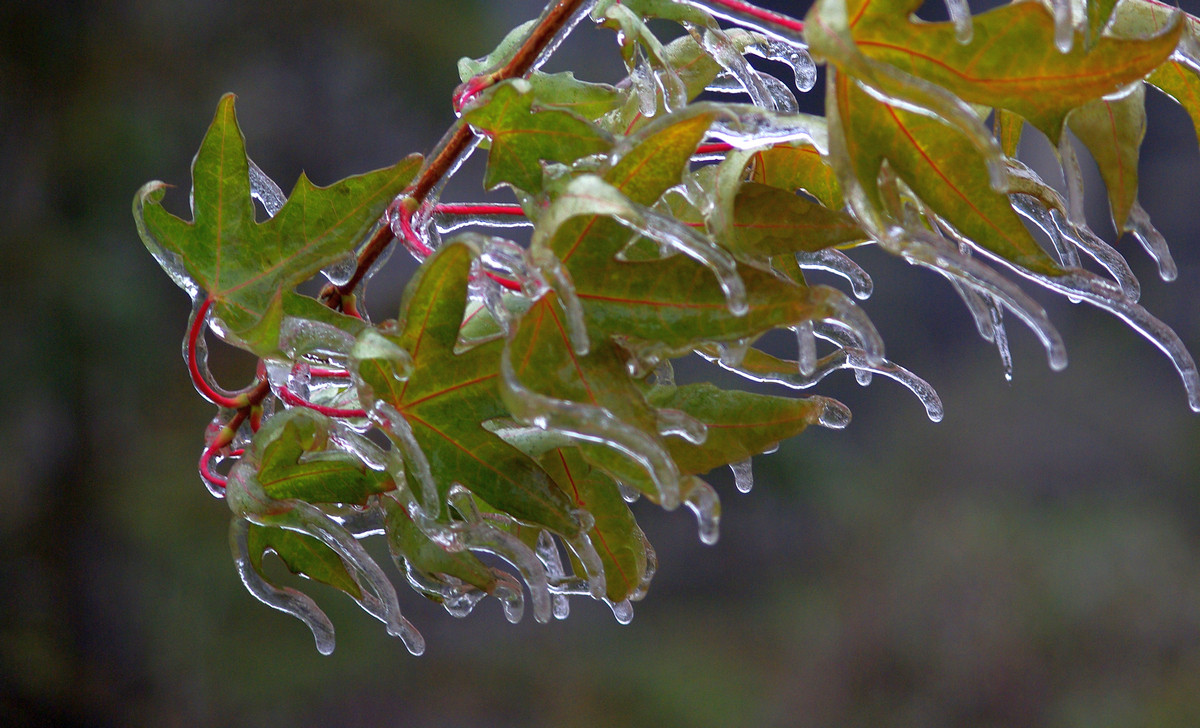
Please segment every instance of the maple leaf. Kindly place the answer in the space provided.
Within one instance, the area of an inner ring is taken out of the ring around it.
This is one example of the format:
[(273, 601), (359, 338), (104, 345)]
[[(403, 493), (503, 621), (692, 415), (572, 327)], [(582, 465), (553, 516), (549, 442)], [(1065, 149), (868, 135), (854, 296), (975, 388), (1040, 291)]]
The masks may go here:
[(188, 222), (167, 212), (160, 203), (167, 185), (155, 181), (144, 186), (135, 197), (134, 210), (145, 243), (170, 273), (176, 262), (214, 304), (215, 312), (230, 332), (256, 353), (268, 355), (276, 351), (279, 322), (284, 314), (315, 318), (356, 331), (362, 326), (291, 290), (352, 251), (377, 223), (386, 206), (405, 188), (420, 166), (420, 155), (412, 155), (392, 166), (339, 181), (328, 187), (316, 187), (302, 173), (286, 203), (275, 216), (257, 223), (252, 199), (244, 138), (236, 120), (232, 93), (223, 97), (192, 165), (192, 222)]

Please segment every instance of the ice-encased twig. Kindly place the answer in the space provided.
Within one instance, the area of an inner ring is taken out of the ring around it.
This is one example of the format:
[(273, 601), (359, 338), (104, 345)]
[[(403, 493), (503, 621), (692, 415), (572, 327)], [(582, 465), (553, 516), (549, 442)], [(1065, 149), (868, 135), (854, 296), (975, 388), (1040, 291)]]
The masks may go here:
[(1127, 222), (1128, 229), (1139, 241), (1150, 256), (1157, 264), (1160, 276), (1163, 281), (1168, 282), (1175, 280), (1178, 274), (1178, 270), (1171, 254), (1166, 240), (1151, 222), (1148, 214), (1136, 199), (1130, 210)]
[(550, 585), (553, 615), (558, 620), (566, 619), (569, 615), (569, 604), (568, 595), (554, 590), (555, 585), (561, 583), (567, 576), (562, 562), (561, 555), (552, 535), (544, 530), (539, 533), (534, 552), (545, 567)]
[(760, 56), (769, 60), (785, 63), (790, 67), (793, 73), (795, 86), (799, 92), (808, 92), (814, 87), (817, 75), (816, 65), (806, 49), (797, 45), (770, 38), (762, 42), (756, 43), (746, 48), (746, 53)]
[(721, 511), (719, 497), (711, 485), (696, 476), (692, 475), (682, 479), (682, 495), (684, 504), (693, 512), (697, 520), (698, 532), (701, 542), (707, 545), (715, 544), (719, 537), (719, 525)]
[(797, 264), (801, 269), (808, 269), (819, 270), (841, 276), (850, 283), (853, 295), (860, 300), (864, 300), (870, 297), (873, 292), (873, 281), (866, 271), (844, 253), (836, 249), (829, 248), (811, 252), (797, 252), (795, 256)]

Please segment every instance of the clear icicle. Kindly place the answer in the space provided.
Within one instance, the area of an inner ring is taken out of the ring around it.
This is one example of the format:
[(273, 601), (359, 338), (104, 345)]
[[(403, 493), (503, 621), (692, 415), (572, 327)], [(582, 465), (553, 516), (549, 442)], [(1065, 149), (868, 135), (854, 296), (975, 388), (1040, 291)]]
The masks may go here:
[(629, 601), (639, 601), (644, 598), (648, 591), (652, 580), (658, 569), (658, 562), (656, 552), (652, 545), (643, 533), (639, 532), (641, 536), (646, 558), (645, 569), (637, 587), (629, 597)]
[[(751, 102), (757, 106), (774, 111), (782, 110), (758, 71), (754, 69), (725, 33), (717, 29), (697, 29), (689, 26), (689, 30), (713, 59), (724, 69), (725, 73), (737, 81), (743, 91), (750, 96)], [(797, 107), (793, 98), (790, 111), (795, 111)]]
[(262, 205), (268, 217), (274, 217), (283, 207), (286, 203), (286, 197), (281, 188), (252, 161), (248, 159), (250, 195)]
[(674, 369), (670, 359), (663, 359), (656, 364), (654, 371), (654, 384), (662, 386), (674, 386), (675, 382), (674, 375)]
[(702, 543), (709, 545), (715, 544), (719, 538), (720, 504), (719, 498), (715, 490), (706, 482), (695, 476), (687, 476), (684, 488), (683, 502), (694, 514), (697, 519), (699, 537)]
[(514, 417), (544, 429), (555, 429), (578, 439), (599, 443), (623, 453), (644, 469), (655, 484), (662, 507), (671, 511), (680, 504), (680, 475), (674, 461), (661, 445), (644, 432), (599, 407), (561, 400), (537, 393), (521, 384), (513, 369), (510, 352), (507, 346), (501, 357), (501, 386), (505, 401)]
[(554, 618), (560, 620), (566, 619), (569, 615), (570, 609), (568, 598), (566, 594), (555, 592), (554, 586), (562, 582), (566, 576), (560, 553), (552, 535), (547, 531), (543, 530), (539, 534), (535, 547), (535, 553), (545, 567), (551, 590), (552, 609)]
[(799, 252), (795, 254), (796, 261), (801, 269), (819, 270), (841, 276), (850, 283), (853, 295), (860, 300), (865, 300), (873, 294), (873, 281), (867, 272), (844, 253), (836, 249), (828, 248), (813, 252)]
[(817, 346), (812, 321), (804, 321), (792, 327), (797, 338), (798, 348), (798, 355), (797, 360), (799, 373), (806, 377), (811, 376), (817, 369)]
[(605, 603), (609, 605), (617, 622), (622, 625), (627, 625), (631, 623), (633, 619), (634, 613), (633, 607), (629, 599), (622, 600), (621, 602), (614, 602), (604, 598)]
[(990, 322), (993, 335), (992, 340), (998, 351), (1005, 379), (1010, 382), (1013, 380), (1013, 361), (1003, 321), (1003, 309), (995, 298), (988, 296), (984, 298), (990, 318)]
[[(863, 342), (861, 338), (851, 331), (822, 323), (814, 327), (814, 332), (817, 337), (829, 341), (842, 348), (855, 348), (861, 350)], [(854, 369), (855, 379), (860, 386), (869, 386), (873, 376), (869, 369)]]
[(1033, 331), (1046, 349), (1049, 366), (1057, 372), (1067, 365), (1066, 349), (1061, 336), (1050, 321), (1044, 309), (1016, 285), (979, 261), (963, 255), (941, 240), (919, 230), (891, 232), (893, 239), (911, 235), (911, 241), (900, 244), (900, 254), (912, 264), (923, 266), (994, 297), (1005, 305)]
[(497, 580), (496, 585), (493, 590), (493, 595), (501, 602), (506, 619), (511, 624), (519, 623), (523, 617), (524, 611), (524, 595), (520, 585), (514, 577), (501, 569), (492, 569), (493, 573)]
[(1109, 245), (1092, 232), (1087, 226), (1075, 226), (1064, 220), (1057, 211), (1051, 211), (1051, 216), (1063, 237), (1087, 254), (1112, 274), (1115, 282), (1120, 288), (1127, 299), (1136, 302), (1140, 297), (1140, 283), (1125, 259), (1116, 249)]
[(640, 46), (635, 49), (635, 59), (628, 73), (628, 77), (635, 96), (638, 100), (638, 110), (642, 117), (651, 118), (657, 114), (658, 107), (657, 100), (657, 89), (654, 79), (654, 74)]
[(1078, 159), (1070, 139), (1070, 134), (1064, 131), (1057, 147), (1057, 152), (1067, 190), (1067, 216), (1074, 227), (1079, 228), (1087, 226), (1084, 204), (1084, 182)]
[(747, 47), (746, 52), (757, 55), (773, 61), (783, 62), (790, 67), (794, 75), (794, 82), (797, 89), (801, 93), (811, 91), (815, 84), (817, 76), (816, 64), (805, 48), (793, 44), (769, 38), (767, 41)]
[(731, 3), (714, 0), (680, 0), (686, 4), (700, 8), (717, 17), (726, 19), (745, 27), (753, 29), (800, 49), (807, 49), (807, 44), (801, 32), (795, 29), (795, 23), (771, 11), (755, 7), (747, 3), (735, 3), (745, 8), (731, 7)]
[(1051, 6), (1055, 28), (1055, 45), (1061, 53), (1068, 53), (1072, 48), (1075, 31), (1075, 26), (1073, 14), (1073, 0), (1049, 0)]
[(287, 613), (301, 620), (312, 631), (318, 652), (323, 655), (331, 655), (335, 647), (335, 634), (333, 624), (311, 598), (296, 589), (276, 587), (261, 577), (251, 564), (248, 546), (249, 521), (235, 516), (231, 521), (230, 541), (238, 574), (242, 582), (251, 595), (268, 606)]
[(845, 328), (862, 343), (862, 349), (867, 360), (876, 364), (884, 362), (884, 345), (881, 337), (873, 324), (862, 310), (847, 296), (839, 290), (826, 286), (816, 286), (811, 289), (815, 299), (819, 300), (829, 312), (822, 318), (824, 322)]
[(588, 533), (588, 529), (573, 537), (564, 537), (563, 540), (575, 555), (583, 567), (588, 592), (595, 599), (602, 599), (607, 589), (606, 576), (601, 559)]
[(1175, 280), (1178, 274), (1178, 270), (1171, 254), (1166, 240), (1151, 222), (1148, 214), (1136, 200), (1130, 210), (1127, 223), (1128, 229), (1140, 242), (1145, 250), (1156, 263), (1162, 280), (1168, 282)]
[(747, 458), (746, 460), (730, 463), (730, 467), (733, 473), (736, 487), (738, 491), (744, 494), (750, 492), (754, 484), (752, 465), (752, 458)]
[(971, 42), (973, 35), (973, 28), (971, 12), (968, 0), (944, 0), (955, 30), (956, 40), (963, 45)]
[(535, 621), (546, 624), (551, 618), (553, 611), (546, 569), (533, 551), (515, 536), (505, 531), (493, 527), (484, 521), (469, 525), (465, 533), (465, 540), (470, 550), (489, 553), (506, 561), (518, 570), (528, 586)]
[(1063, 236), (1059, 224), (1055, 222), (1053, 215), (1036, 197), (1028, 194), (1014, 194), (1009, 197), (1015, 210), (1042, 230), (1052, 244), (1060, 266), (1066, 268), (1080, 268), (1080, 260), (1075, 246)]
[(413, 564), (394, 554), (393, 559), (399, 569), (403, 571), (410, 586), (419, 593), (439, 600), (447, 613), (456, 618), (464, 618), (470, 615), (476, 605), (487, 595), (483, 591), (448, 575), (435, 579), (425, 575), (415, 568)]

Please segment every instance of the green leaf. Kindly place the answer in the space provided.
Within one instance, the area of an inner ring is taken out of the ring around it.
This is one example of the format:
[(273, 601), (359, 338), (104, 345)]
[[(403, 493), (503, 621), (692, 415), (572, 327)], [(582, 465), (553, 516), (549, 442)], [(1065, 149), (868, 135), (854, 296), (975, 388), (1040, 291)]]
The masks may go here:
[[(1200, 43), (1200, 20), (1193, 16), (1146, 0), (1125, 0), (1117, 6), (1110, 31), (1122, 35), (1138, 36), (1161, 32), (1170, 25), (1172, 14), (1177, 13), (1183, 16), (1184, 32), (1192, 43)], [(1182, 106), (1192, 119), (1198, 142), (1200, 142), (1200, 75), (1188, 65), (1169, 59), (1146, 78), (1147, 82), (1164, 92)]]
[(287, 529), (250, 524), (247, 536), (248, 550), (252, 567), (266, 580), (262, 565), (262, 557), (267, 550), (276, 553), (291, 572), (336, 588), (359, 600), (363, 597), (361, 589), (351, 576), (341, 558), (331, 549), (316, 538)]
[(567, 71), (553, 74), (533, 73), (526, 79), (531, 85), (536, 103), (542, 106), (549, 106), (569, 111), (582, 119), (595, 119), (619, 106), (621, 102), (620, 92), (614, 87), (608, 84), (587, 82), (576, 79), (572, 72)]
[(478, 254), (469, 244), (449, 242), (423, 264), (406, 289), (397, 344), (412, 356), (413, 372), (407, 379), (399, 378), (390, 359), (360, 359), (358, 372), (371, 392), (359, 391), (366, 407), (372, 396), (395, 408), (411, 426), (417, 442), (426, 455), (434, 478), (443, 499), (453, 483), (460, 483), (495, 508), (523, 521), (540, 525), (562, 534), (573, 535), (579, 531), (568, 501), (533, 460), (480, 425), (487, 420), (510, 417), (498, 390), (500, 341), (486, 343), (456, 354), (455, 348), (466, 305), (467, 288), (472, 262)]
[(752, 182), (742, 184), (735, 199), (732, 225), (723, 238), (724, 245), (733, 252), (770, 257), (800, 252), (810, 252), (845, 244), (863, 241), (869, 238), (849, 215), (829, 209), (796, 194), (774, 187)]
[[(845, 0), (846, 15), (854, 42), (863, 54), (944, 87), (968, 102), (1008, 109), (1023, 117), (1057, 143), (1067, 114), (1073, 109), (1095, 99), (1117, 92), (1146, 76), (1167, 59), (1178, 43), (1181, 27), (1177, 24), (1148, 39), (1100, 38), (1089, 51), (1079, 36), (1068, 54), (1056, 49), (1054, 18), (1039, 2), (1013, 3), (973, 16), (973, 39), (967, 44), (958, 43), (952, 24), (908, 20), (923, 0)], [(843, 0), (824, 0), (815, 7), (824, 7)]]
[(838, 117), (845, 128), (847, 150), (857, 178), (879, 209), (885, 209), (877, 182), (882, 163), (886, 160), (897, 175), (935, 212), (963, 234), (994, 253), (1029, 270), (1048, 275), (1059, 275), (1061, 270), (1032, 237), (1009, 203), (1007, 196), (992, 189), (985, 164), (965, 138), (937, 120), (879, 101), (861, 89), (852, 78), (838, 74), (831, 99), (835, 99)]
[(273, 218), (257, 223), (250, 194), (249, 171), (244, 140), (234, 113), (234, 95), (225, 95), (192, 165), (192, 223), (166, 212), (160, 205), (164, 187), (161, 182), (144, 186), (134, 201), (145, 243), (158, 258), (160, 249), (180, 259), (188, 274), (214, 302), (216, 316), (255, 353), (268, 356), (277, 350), (278, 325), (259, 326), (273, 309), (277, 313), (294, 304), (292, 289), (330, 264), (353, 252), (355, 247), (372, 229), (391, 200), (409, 183), (420, 165), (420, 156), (411, 156), (391, 167), (351, 177), (324, 188), (316, 187), (302, 174), (283, 208)]
[(595, 519), (595, 524), (589, 534), (603, 565), (606, 582), (606, 597), (613, 602), (620, 602), (635, 592), (640, 585), (646, 569), (646, 540), (631, 511), (622, 498), (615, 482), (601, 471), (590, 466), (575, 448), (553, 449), (540, 458), (540, 463), (578, 507), (587, 509)]
[[(384, 498), (385, 530), (393, 556), (403, 558), (411, 568), (431, 580), (442, 581), (445, 576), (451, 576), (491, 594), (496, 586), (496, 578), (493, 572), (469, 551), (451, 552), (431, 540), (417, 527), (401, 504), (390, 498)], [(437, 595), (425, 592), (426, 596), (437, 599)]]
[(1088, 20), (1088, 31), (1086, 39), (1086, 47), (1090, 50), (1098, 41), (1102, 32), (1113, 14), (1116, 6), (1120, 0), (1088, 0), (1087, 6)]
[(811, 195), (831, 210), (840, 210), (843, 206), (842, 193), (835, 173), (813, 146), (805, 144), (779, 145), (755, 152), (748, 180), (790, 191), (802, 190)]
[(724, 390), (708, 383), (673, 386), (656, 386), (647, 393), (647, 400), (656, 407), (680, 410), (708, 426), (708, 436), (702, 445), (694, 445), (678, 438), (669, 438), (668, 447), (682, 474), (701, 474), (719, 466), (739, 462), (765, 451), (774, 445), (801, 432), (809, 425), (817, 423), (824, 406), (812, 400), (764, 395), (732, 390)]
[(1025, 122), (1019, 115), (1004, 109), (995, 109), (994, 128), (997, 137), (1005, 154), (1010, 157), (1016, 157)]
[(524, 80), (516, 79), (499, 84), (486, 92), (482, 100), (473, 104), (463, 117), (466, 122), (485, 132), (491, 141), (484, 187), (491, 189), (506, 183), (526, 192), (538, 192), (542, 186), (542, 160), (569, 163), (581, 157), (608, 151), (613, 141), (599, 128), (567, 111), (547, 108), (535, 108), (535, 96), (532, 86)]
[(1138, 170), (1139, 148), (1146, 131), (1145, 94), (1144, 85), (1138, 83), (1133, 92), (1117, 100), (1099, 99), (1073, 111), (1068, 118), (1069, 128), (1089, 150), (1097, 164), (1107, 190), (1113, 222), (1118, 233), (1126, 231), (1129, 213), (1138, 196)]
[(294, 409), (275, 415), (283, 421), (281, 427), (272, 421), (271, 438), (261, 449), (258, 480), (267, 495), (274, 499), (297, 499), (312, 503), (327, 503), (364, 504), (369, 496), (395, 489), (395, 483), (387, 473), (369, 468), (359, 458), (341, 450), (328, 450), (327, 420), (324, 416), (304, 409)]

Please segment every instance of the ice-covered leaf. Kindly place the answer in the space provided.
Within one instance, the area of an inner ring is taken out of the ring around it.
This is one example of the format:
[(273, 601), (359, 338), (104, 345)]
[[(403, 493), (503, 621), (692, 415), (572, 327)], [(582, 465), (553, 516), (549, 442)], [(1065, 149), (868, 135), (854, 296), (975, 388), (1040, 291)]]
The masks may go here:
[(548, 74), (537, 72), (528, 77), (537, 104), (567, 110), (584, 119), (595, 119), (617, 107), (621, 102), (620, 92), (614, 87), (607, 84), (587, 82), (577, 79), (571, 71), (565, 71), (560, 73)]
[(500, 84), (490, 90), (463, 115), (466, 121), (486, 134), (491, 141), (484, 183), (488, 190), (505, 183), (527, 192), (539, 192), (542, 185), (542, 161), (571, 162), (581, 157), (607, 151), (613, 142), (601, 129), (565, 110), (538, 107), (532, 85), (525, 81), (518, 79)]
[(816, 148), (807, 144), (785, 145), (775, 146), (756, 152), (752, 158), (749, 180), (789, 191), (804, 190), (831, 210), (840, 210), (843, 205), (842, 194), (834, 170), (824, 162)]
[(1111, 213), (1115, 228), (1119, 232), (1126, 230), (1129, 213), (1137, 199), (1139, 149), (1146, 131), (1145, 94), (1144, 85), (1138, 84), (1130, 93), (1118, 99), (1098, 99), (1075, 110), (1068, 116), (1068, 127), (1088, 149), (1096, 162), (1107, 189)]
[(742, 185), (735, 199), (732, 224), (723, 238), (727, 247), (734, 252), (771, 257), (799, 252), (811, 252), (840, 245), (867, 240), (867, 236), (849, 215), (825, 207), (799, 195), (775, 187), (749, 182)]
[(215, 304), (215, 312), (228, 329), (256, 353), (272, 354), (277, 346), (278, 317), (291, 306), (306, 307), (294, 302), (293, 288), (352, 251), (378, 221), (385, 207), (408, 184), (420, 166), (421, 158), (412, 155), (391, 167), (344, 179), (328, 187), (315, 187), (303, 174), (282, 209), (273, 217), (258, 223), (250, 194), (249, 169), (244, 140), (235, 118), (233, 94), (224, 96), (192, 165), (192, 223), (168, 213), (159, 203), (166, 189), (162, 183), (151, 183), (142, 188), (134, 202), (148, 246), (157, 258), (161, 250), (179, 258), (191, 278)]
[[(385, 516), (385, 526), (389, 547), (395, 557), (403, 558), (410, 570), (414, 570), (431, 582), (442, 581), (446, 575), (460, 580), (489, 594), (493, 592), (496, 582), (495, 574), (475, 556), (468, 551), (450, 551), (433, 541), (418, 528), (402, 505), (389, 497), (382, 500)], [(426, 591), (426, 596), (437, 598), (436, 594)]]
[(680, 410), (708, 426), (708, 436), (703, 445), (695, 445), (678, 438), (668, 439), (668, 448), (683, 474), (701, 474), (720, 466), (742, 461), (767, 450), (772, 446), (802, 432), (807, 426), (818, 423), (825, 408), (824, 402), (799, 398), (782, 397), (721, 389), (708, 383), (677, 386), (656, 386), (647, 393), (647, 400), (656, 407)]
[(1089, 50), (1096, 44), (1109, 21), (1112, 17), (1116, 6), (1121, 0), (1087, 0), (1088, 28), (1086, 46)]
[(395, 483), (387, 473), (369, 468), (357, 457), (347, 452), (329, 447), (326, 417), (302, 408), (275, 415), (283, 424), (271, 423), (270, 440), (260, 447), (260, 464), (257, 478), (266, 494), (275, 500), (298, 499), (311, 503), (330, 503), (363, 504), (369, 496), (395, 489)]
[(992, 189), (985, 164), (968, 141), (939, 121), (881, 101), (866, 92), (850, 77), (838, 74), (832, 99), (836, 101), (838, 117), (845, 128), (847, 151), (859, 182), (880, 210), (885, 208), (877, 182), (881, 165), (886, 160), (894, 172), (935, 212), (981, 246), (1025, 268), (1047, 275), (1057, 275), (1061, 270), (1037, 243), (1012, 208), (1007, 196)]
[(1024, 127), (1024, 121), (1018, 114), (1004, 109), (996, 109), (993, 124), (995, 132), (1004, 153), (1010, 157), (1016, 157)]
[(613, 602), (621, 602), (635, 592), (642, 582), (647, 564), (645, 538), (632, 513), (622, 498), (617, 483), (599, 470), (590, 466), (574, 448), (553, 449), (541, 457), (539, 462), (580, 509), (585, 509), (593, 516), (595, 523), (589, 534), (603, 565), (606, 584), (606, 597)]
[(340, 590), (360, 601), (363, 597), (362, 590), (352, 577), (339, 555), (320, 541), (308, 535), (281, 528), (250, 524), (247, 535), (248, 549), (251, 565), (268, 583), (262, 565), (262, 559), (266, 551), (275, 552), (291, 572), (328, 585)]
[(1038, 2), (1020, 2), (1007, 5), (973, 16), (973, 39), (967, 44), (958, 43), (952, 22), (932, 23), (908, 19), (923, 0), (820, 0), (809, 17), (818, 22), (836, 5), (843, 4), (851, 35), (860, 52), (871, 58), (889, 63), (903, 71), (941, 86), (969, 102), (1007, 109), (1020, 115), (1057, 142), (1065, 117), (1073, 109), (1095, 99), (1112, 94), (1145, 77), (1167, 59), (1178, 43), (1181, 27), (1177, 23), (1146, 39), (1103, 37), (1089, 50), (1080, 39), (1064, 54), (1055, 45), (1054, 16)]
[(460, 483), (495, 508), (527, 522), (541, 525), (558, 533), (575, 534), (579, 526), (570, 515), (571, 505), (533, 460), (481, 426), (482, 421), (510, 417), (498, 391), (500, 340), (483, 344), (456, 354), (455, 347), (464, 315), (471, 264), (479, 253), (466, 243), (449, 243), (426, 261), (406, 289), (397, 344), (412, 356), (412, 374), (405, 379), (388, 358), (366, 358), (358, 360), (358, 373), (369, 392), (359, 392), (369, 409), (375, 402), (389, 406), (409, 424), (420, 448), (424, 451), (440, 495), (444, 498), (452, 484)]

